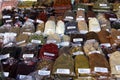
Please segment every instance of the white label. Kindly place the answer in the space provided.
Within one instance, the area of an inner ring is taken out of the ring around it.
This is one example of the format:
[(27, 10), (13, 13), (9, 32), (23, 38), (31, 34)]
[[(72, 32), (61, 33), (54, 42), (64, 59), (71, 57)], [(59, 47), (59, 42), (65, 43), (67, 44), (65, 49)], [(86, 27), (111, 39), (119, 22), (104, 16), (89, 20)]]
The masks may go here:
[(86, 9), (80, 8), (77, 9), (79, 10), (83, 10), (84, 11)]
[(83, 38), (75, 38), (74, 37), (73, 42), (78, 42), (83, 41)]
[(51, 57), (55, 56), (55, 54), (46, 52), (44, 52), (44, 55), (47, 56), (51, 56)]
[(85, 19), (81, 17), (80, 17), (75, 20), (77, 21), (84, 21)]
[(32, 76), (22, 75), (21, 76), (20, 74), (19, 79), (22, 79), (26, 77), (27, 79), (28, 80), (32, 80)]
[(118, 19), (116, 18), (109, 18), (110, 21), (116, 21)]
[(6, 20), (6, 22), (12, 22), (12, 20)]
[(31, 35), (33, 33), (29, 32), (23, 32), (23, 34)]
[(78, 69), (78, 73), (85, 74), (89, 74), (90, 73), (90, 69), (80, 68)]
[(103, 27), (107, 26), (107, 24), (102, 24), (101, 27)]
[(42, 42), (40, 40), (36, 40), (32, 39), (31, 42), (32, 43), (40, 44)]
[(34, 54), (23, 54), (23, 58), (33, 58), (34, 56)]
[(20, 17), (16, 16), (15, 19), (18, 19)]
[(100, 44), (100, 46), (111, 47), (111, 44), (109, 43), (104, 43)]
[(6, 16), (8, 15), (2, 17), (4, 18), (2, 19), (11, 18), (11, 16)]
[(71, 16), (67, 16), (64, 18), (69, 19), (75, 19)]
[(7, 77), (9, 76), (9, 72), (3, 72), (4, 76)]
[(22, 44), (26, 42), (24, 39), (23, 41), (17, 42), (17, 46), (18, 45)]
[(56, 43), (58, 41), (54, 40), (47, 40), (46, 44), (47, 42), (48, 44), (51, 43)]
[(60, 45), (63, 46), (69, 46), (70, 44), (70, 42), (61, 42)]
[(93, 54), (96, 53), (100, 54), (100, 51), (92, 51), (90, 52), (89, 53), (89, 54)]
[(120, 39), (120, 36), (117, 36), (117, 39)]
[(117, 65), (115, 66), (117, 71), (120, 71), (120, 65)]
[(94, 70), (95, 72), (99, 72), (108, 73), (108, 69), (107, 68), (99, 67), (95, 67)]
[(50, 71), (40, 70), (38, 72), (39, 75), (45, 76), (50, 75)]
[(108, 57), (112, 56), (110, 55), (112, 54), (108, 54)]
[(10, 57), (10, 54), (6, 54), (4, 55), (0, 55), (0, 60), (5, 59)]
[(75, 29), (77, 27), (75, 26), (68, 26), (67, 29)]
[(81, 55), (85, 54), (81, 51), (76, 51), (78, 52), (74, 52), (73, 55), (78, 55), (83, 54)]
[(70, 74), (70, 70), (68, 69), (57, 69), (57, 73), (60, 74)]
[(107, 4), (100, 4), (101, 7), (107, 7)]
[(37, 19), (36, 22), (39, 23), (45, 23), (41, 20)]

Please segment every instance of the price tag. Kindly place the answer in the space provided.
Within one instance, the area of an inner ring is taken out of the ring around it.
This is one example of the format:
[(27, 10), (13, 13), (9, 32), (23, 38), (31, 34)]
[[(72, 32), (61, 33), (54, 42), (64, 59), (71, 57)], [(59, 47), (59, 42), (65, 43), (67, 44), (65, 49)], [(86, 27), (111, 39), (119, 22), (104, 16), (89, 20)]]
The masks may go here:
[(12, 20), (6, 20), (6, 22), (12, 22)]
[(4, 55), (0, 55), (0, 60), (6, 59), (10, 57), (10, 54), (6, 54)]
[(78, 10), (83, 10), (84, 11), (86, 9), (82, 8), (78, 8)]
[(50, 75), (50, 71), (40, 70), (38, 72), (39, 75), (45, 76)]
[(48, 44), (51, 43), (56, 43), (58, 41), (54, 40), (47, 40), (46, 44), (47, 42)]
[(90, 69), (80, 68), (78, 69), (78, 73), (85, 74), (89, 74), (90, 73)]
[(109, 43), (104, 43), (100, 44), (100, 46), (111, 47), (111, 44)]
[(75, 26), (68, 26), (67, 29), (75, 29), (77, 27)]
[(18, 45), (22, 44), (26, 42), (24, 39), (23, 41), (17, 42), (17, 46)]
[(117, 36), (117, 39), (120, 39), (120, 36)]
[(40, 40), (36, 40), (32, 39), (31, 42), (32, 43), (40, 44), (42, 42)]
[(73, 42), (79, 42), (83, 41), (83, 38), (75, 38), (74, 37)]
[(28, 80), (32, 80), (32, 76), (22, 75), (21, 76), (20, 74), (19, 79), (22, 79), (26, 77), (27, 79)]
[(110, 21), (116, 21), (118, 19), (116, 18), (109, 18)]
[(78, 55), (83, 54), (81, 55), (85, 54), (81, 51), (76, 51), (78, 52), (74, 52), (73, 55)]
[(3, 15), (3, 19), (10, 18), (12, 17), (10, 16), (5, 15), (4, 17)]
[(67, 16), (64, 18), (69, 19), (75, 19), (71, 16)]
[(56, 54), (45, 52), (44, 53), (45, 56), (49, 56), (54, 57), (55, 55)]
[(120, 71), (120, 65), (117, 65), (115, 66), (117, 71)]
[(77, 21), (82, 21), (86, 20), (82, 17), (80, 17), (75, 20)]
[(34, 56), (34, 54), (23, 54), (23, 58), (33, 58)]
[(4, 76), (7, 77), (9, 76), (9, 72), (3, 72)]
[(107, 7), (107, 4), (100, 4), (101, 7)]
[(96, 72), (108, 73), (108, 69), (103, 67), (95, 67), (94, 70)]
[(61, 42), (60, 45), (63, 46), (69, 46), (70, 44), (70, 42)]
[(36, 22), (39, 23), (45, 23), (41, 20), (37, 19)]
[(18, 19), (20, 17), (16, 16), (15, 19)]
[(57, 69), (57, 73), (60, 74), (70, 74), (70, 70), (68, 69)]
[(89, 53), (89, 54), (93, 54), (96, 53), (100, 54), (100, 51), (92, 51), (90, 52)]

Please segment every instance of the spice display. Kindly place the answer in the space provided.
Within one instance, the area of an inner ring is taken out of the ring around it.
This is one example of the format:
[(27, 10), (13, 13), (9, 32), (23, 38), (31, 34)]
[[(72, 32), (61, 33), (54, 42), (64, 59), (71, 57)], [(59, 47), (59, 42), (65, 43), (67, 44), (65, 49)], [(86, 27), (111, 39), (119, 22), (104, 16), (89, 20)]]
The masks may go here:
[(86, 55), (89, 55), (91, 53), (89, 52), (96, 51), (100, 51), (98, 52), (102, 53), (102, 51), (100, 47), (98, 42), (97, 41), (93, 39), (94, 40), (88, 40), (84, 43), (83, 48)]
[(73, 21), (69, 22), (68, 21), (65, 25), (65, 34), (73, 34), (78, 33), (78, 29), (77, 22)]
[(120, 77), (120, 73), (119, 69), (120, 63), (119, 61), (120, 57), (119, 59), (120, 55), (120, 52), (119, 51), (113, 52), (110, 56), (109, 62), (110, 60), (111, 73), (114, 77)]
[(120, 43), (120, 39), (119, 41), (120, 37), (119, 39), (120, 33), (120, 31), (116, 30), (117, 29), (113, 29), (112, 28), (111, 33), (110, 43), (113, 44), (119, 45)]
[(37, 26), (36, 31), (39, 31), (39, 29), (42, 33), (44, 30), (44, 23), (39, 23)]
[[(88, 59), (84, 54), (82, 55), (77, 55), (75, 58), (75, 71), (77, 76), (80, 77), (85, 76), (83, 77), (88, 76), (90, 75), (90, 73), (90, 68)], [(81, 73), (81, 71), (78, 71), (83, 69), (88, 69), (89, 71), (88, 73)]]
[(17, 46), (18, 45), (23, 45), (27, 43), (29, 38), (29, 36), (25, 34), (20, 34), (20, 35), (16, 37)]
[(110, 33), (109, 32), (105, 30), (100, 30), (102, 31), (98, 32), (98, 36), (100, 41), (100, 43), (110, 43), (110, 38), (109, 40)]
[(105, 18), (105, 15), (101, 13), (100, 12), (97, 16), (97, 20), (98, 19), (102, 29), (106, 30), (110, 30), (111, 29), (111, 25), (109, 20)]
[(41, 34), (34, 34), (29, 37), (29, 42), (39, 44), (43, 45), (44, 43), (45, 45), (45, 40), (43, 35)]
[(97, 18), (92, 18), (90, 19), (89, 20), (89, 31), (99, 32), (101, 29), (99, 22)]
[(70, 35), (71, 41), (69, 42), (72, 42), (74, 44), (79, 44), (83, 45), (83, 44), (86, 39), (85, 35), (83, 34), (72, 34)]
[[(57, 75), (59, 75), (62, 79), (62, 75), (64, 78), (65, 74), (67, 76), (75, 76), (74, 69), (74, 61), (72, 57), (73, 56), (71, 56), (68, 54), (63, 54), (59, 56), (56, 60), (53, 67), (52, 74)], [(64, 72), (64, 70), (65, 70), (65, 71)]]
[(58, 57), (58, 46), (56, 44), (50, 43), (48, 44), (44, 44), (41, 49), (39, 53), (39, 58), (45, 59), (54, 60)]
[[(92, 73), (94, 76), (109, 76), (110, 71), (110, 67), (109, 64), (104, 55), (98, 53), (94, 53), (92, 54), (91, 54), (87, 57), (89, 57), (89, 62)], [(102, 70), (99, 70), (100, 69)]]
[(62, 20), (58, 20), (57, 23), (56, 29), (56, 33), (60, 34), (64, 34), (65, 30), (65, 24)]
[(59, 34), (55, 33), (56, 34), (52, 34), (47, 37), (47, 41), (45, 42), (50, 43), (55, 43), (56, 44), (61, 42), (61, 38)]
[(86, 40), (94, 39), (98, 41), (99, 43), (99, 38), (96, 32), (91, 31), (91, 32), (86, 33)]
[(45, 24), (44, 34), (48, 35), (56, 33), (55, 32), (55, 28), (56, 26), (54, 21), (50, 20), (48, 20)]

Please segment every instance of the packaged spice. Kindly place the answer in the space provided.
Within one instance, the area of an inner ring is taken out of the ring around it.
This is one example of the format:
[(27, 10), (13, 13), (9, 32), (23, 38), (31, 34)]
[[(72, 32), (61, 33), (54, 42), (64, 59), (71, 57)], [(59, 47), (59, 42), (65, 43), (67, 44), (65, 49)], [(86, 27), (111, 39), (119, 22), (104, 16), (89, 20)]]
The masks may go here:
[(118, 45), (120, 44), (120, 40), (119, 35), (120, 37), (120, 31), (116, 30), (117, 29), (112, 29), (111, 32), (110, 42), (113, 46), (113, 44)]
[(106, 77), (110, 76), (110, 68), (109, 64), (106, 59), (104, 55), (97, 53), (93, 53), (88, 55), (89, 59), (89, 62), (91, 70), (93, 76), (98, 76), (98, 77), (102, 76), (106, 76)]
[(39, 31), (44, 32), (44, 21), (43, 23), (39, 23), (37, 26), (36, 31)]
[(97, 18), (90, 18), (89, 21), (89, 31), (99, 32), (101, 29), (99, 22)]
[(110, 60), (111, 73), (113, 77), (120, 77), (120, 72), (119, 68), (120, 64), (119, 60), (120, 58), (119, 59), (120, 55), (120, 52), (119, 51), (113, 52), (110, 56), (109, 62)]
[(73, 34), (78, 33), (78, 29), (77, 22), (73, 21), (69, 22), (68, 21), (65, 25), (65, 34)]
[(43, 59), (54, 60), (58, 57), (58, 46), (56, 44), (50, 43), (48, 44), (44, 44), (41, 49), (39, 53), (39, 56), (38, 57)]
[(60, 48), (59, 51), (59, 56), (66, 53), (69, 54), (70, 54), (70, 51), (71, 47), (69, 46), (64, 46)]
[(20, 28), (18, 27), (11, 27), (10, 32), (17, 33), (18, 36), (20, 33)]
[(47, 37), (47, 39), (46, 43), (53, 43), (57, 44), (61, 42), (61, 38), (59, 34), (55, 33), (56, 34), (52, 34)]
[(74, 45), (74, 44), (78, 45), (76, 44), (80, 45), (78, 44), (82, 45), (83, 45), (83, 44), (86, 39), (85, 35), (83, 34), (71, 34), (70, 36), (72, 44)]
[(77, 19), (78, 18), (79, 19), (80, 18), (85, 20), (85, 10), (83, 9), (79, 9), (81, 10), (77, 10), (76, 15), (77, 13), (76, 18)]
[(21, 34), (17, 36), (16, 39), (16, 44), (20, 46), (24, 45), (28, 42), (29, 36), (26, 34)]
[(65, 24), (62, 20), (58, 20), (57, 23), (56, 29), (56, 33), (60, 34), (64, 34), (65, 30)]
[(116, 29), (120, 29), (120, 20), (118, 18), (116, 21), (112, 22), (111, 27), (112, 28)]
[(69, 76), (68, 77), (72, 76), (70, 77), (75, 76), (74, 69), (74, 61), (72, 57), (73, 56), (71, 56), (68, 54), (63, 54), (59, 56), (56, 60), (53, 67), (52, 74), (57, 75), (62, 79), (59, 80), (64, 80), (61, 78), (67, 76), (65, 77)]
[(45, 23), (45, 25), (44, 34), (48, 35), (53, 34), (55, 33), (55, 29), (56, 25), (55, 26), (55, 21), (49, 20)]
[(99, 13), (97, 16), (97, 18), (101, 26), (101, 29), (106, 30), (110, 31), (109, 30), (111, 29), (111, 25), (109, 20), (104, 17), (106, 16), (102, 13)]
[(64, 20), (67, 21), (74, 21), (75, 19), (75, 13), (71, 11), (73, 10), (67, 10), (64, 15)]
[(93, 40), (88, 40), (84, 43), (83, 48), (86, 55), (88, 55), (92, 52), (97, 52), (102, 53), (102, 51), (100, 47), (98, 42), (96, 40), (92, 39)]
[(45, 44), (45, 40), (43, 35), (41, 34), (34, 34), (29, 37), (29, 42), (37, 44), (41, 44), (41, 45)]
[(86, 33), (86, 40), (94, 39), (98, 41), (99, 43), (99, 38), (96, 32), (91, 31), (91, 32)]
[(109, 40), (110, 33), (109, 32), (105, 30), (100, 30), (102, 31), (98, 32), (98, 36), (101, 44), (104, 43), (110, 43), (110, 38)]
[[(75, 71), (77, 76), (80, 77), (86, 77), (90, 75), (90, 68), (88, 59), (84, 54), (82, 55), (77, 55), (75, 58)], [(85, 71), (82, 72), (82, 70), (89, 70), (87, 72)]]

